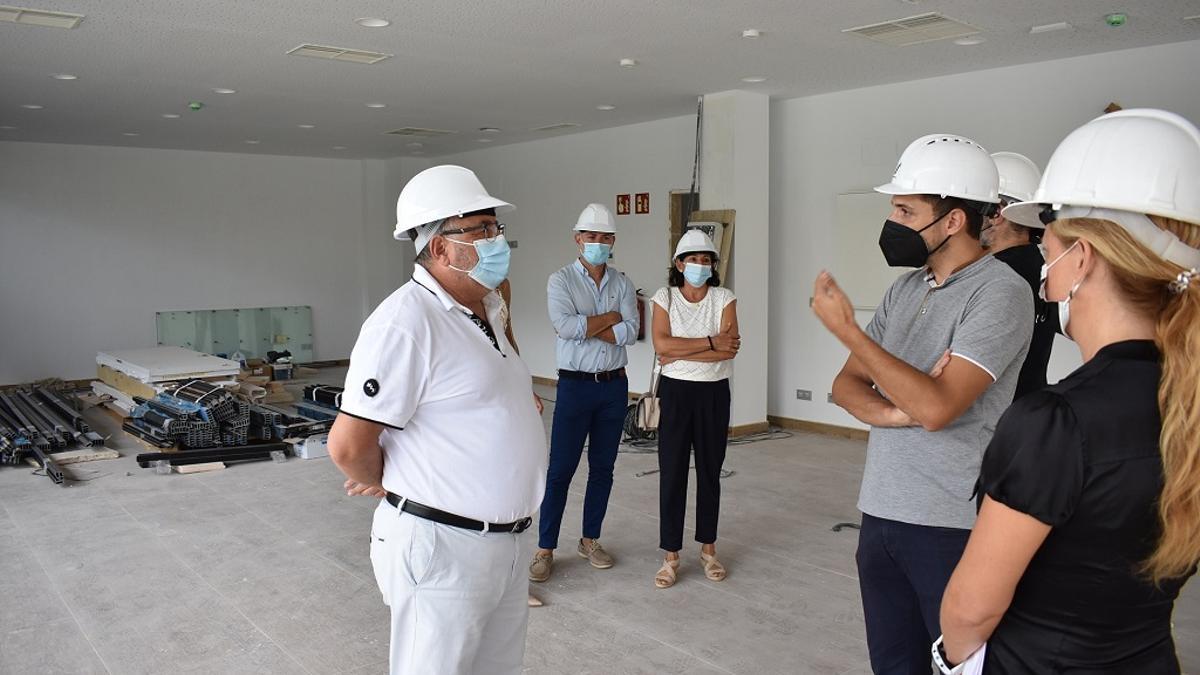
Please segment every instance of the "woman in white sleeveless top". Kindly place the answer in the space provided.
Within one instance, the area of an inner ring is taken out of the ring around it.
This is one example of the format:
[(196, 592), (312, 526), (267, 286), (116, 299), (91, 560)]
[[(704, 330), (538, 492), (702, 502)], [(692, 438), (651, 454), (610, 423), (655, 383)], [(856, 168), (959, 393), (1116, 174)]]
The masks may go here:
[(658, 290), (653, 299), (659, 310), (653, 313), (652, 336), (661, 369), (658, 391), (662, 411), (658, 427), (660, 482), (660, 545), (666, 557), (654, 580), (657, 587), (666, 588), (675, 584), (682, 545), (689, 467), (694, 449), (697, 475), (696, 539), (701, 545), (700, 559), (706, 577), (714, 582), (726, 578), (726, 569), (717, 558), (715, 546), (720, 500), (720, 475), (726, 451), (730, 409), (729, 378), (732, 372), (732, 361), (740, 346), (734, 293), (722, 287), (714, 268), (718, 255), (711, 239), (700, 230), (690, 230), (682, 236), (669, 271), (668, 286)]

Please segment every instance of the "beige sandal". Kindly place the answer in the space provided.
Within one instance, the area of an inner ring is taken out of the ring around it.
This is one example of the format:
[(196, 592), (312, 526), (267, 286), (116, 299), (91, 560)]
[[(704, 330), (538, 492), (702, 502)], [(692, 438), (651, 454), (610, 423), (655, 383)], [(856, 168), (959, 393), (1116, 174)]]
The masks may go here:
[(727, 575), (727, 570), (717, 558), (715, 554), (711, 555), (701, 552), (700, 558), (704, 569), (704, 573), (707, 578), (712, 581), (721, 581), (725, 579)]
[(655, 575), (654, 583), (657, 588), (669, 588), (675, 584), (677, 577), (677, 572), (679, 565), (679, 558), (674, 559), (664, 559), (662, 566)]

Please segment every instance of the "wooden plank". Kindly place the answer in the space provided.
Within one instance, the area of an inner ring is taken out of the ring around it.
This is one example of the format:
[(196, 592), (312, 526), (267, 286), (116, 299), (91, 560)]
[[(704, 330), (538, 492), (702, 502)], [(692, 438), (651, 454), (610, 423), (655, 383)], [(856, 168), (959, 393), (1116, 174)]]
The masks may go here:
[(60, 465), (65, 465), (91, 461), (102, 460), (115, 459), (120, 457), (119, 451), (109, 449), (97, 450), (89, 449), (80, 449), (82, 450), (67, 451), (49, 454), (51, 458)]
[(226, 465), (222, 462), (209, 462), (207, 463), (201, 463), (177, 466), (172, 467), (176, 473), (183, 474), (189, 474), (215, 471), (225, 469)]

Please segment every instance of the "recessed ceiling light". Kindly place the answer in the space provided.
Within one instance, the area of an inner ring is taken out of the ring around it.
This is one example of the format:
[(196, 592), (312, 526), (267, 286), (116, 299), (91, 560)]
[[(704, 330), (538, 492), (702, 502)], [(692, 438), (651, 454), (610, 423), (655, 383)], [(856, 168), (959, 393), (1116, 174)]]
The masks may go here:
[(758, 83), (765, 82), (768, 78), (761, 76), (750, 76), (741, 78), (741, 81), (747, 83)]
[(412, 142), (407, 144), (407, 147), (414, 148), (420, 148), (424, 147), (423, 143), (419, 142)]
[(44, 106), (36, 104), (24, 104), (20, 106), (25, 109), (32, 110), (40, 110), (44, 108)]
[(482, 127), (478, 129), (480, 132), (489, 133), (497, 133), (501, 132), (501, 129), (493, 127)]
[(475, 140), (480, 143), (489, 143), (493, 142), (494, 139), (488, 138), (480, 138)]
[(386, 108), (386, 104), (382, 103), (365, 103), (366, 107), (374, 109), (379, 109)]
[(389, 20), (377, 18), (359, 18), (354, 21), (360, 26), (372, 28), (377, 28), (389, 26), (391, 22)]
[(616, 106), (608, 104), (603, 104), (596, 106), (596, 110), (607, 111), (611, 111), (616, 109)]
[(179, 114), (171, 113), (166, 113), (168, 114), (163, 114), (162, 117), (168, 119), (177, 119), (181, 117)]
[(333, 146), (332, 149), (337, 150), (346, 150), (348, 146), (343, 146), (339, 145), (337, 146)]
[(973, 36), (971, 37), (965, 37), (954, 40), (954, 44), (962, 46), (974, 46), (983, 43), (986, 39), (979, 37)]
[(1073, 27), (1070, 23), (1064, 22), (1059, 22), (1055, 23), (1034, 26), (1030, 28), (1030, 34), (1038, 34), (1073, 29)]
[(243, 141), (247, 144), (254, 145), (260, 144), (260, 140), (251, 139)]
[(136, 137), (140, 135), (139, 133), (135, 132), (123, 132), (122, 136), (131, 137)]
[(73, 74), (62, 73), (51, 74), (54, 79), (67, 81), (72, 80), (77, 80), (79, 77)]
[(756, 39), (762, 37), (763, 33), (760, 29), (747, 29), (742, 32), (742, 37), (749, 39)]
[(0, 126), (0, 130), (4, 130), (7, 131), (11, 130), (15, 130), (18, 128), (15, 126), (3, 125), (5, 126)]
[(213, 88), (212, 91), (217, 94), (232, 94), (236, 93), (236, 89), (217, 87), (219, 88)]
[(634, 59), (630, 58), (623, 58), (618, 62), (622, 67), (631, 68), (638, 66), (638, 61)]
[(307, 129), (311, 129), (315, 128), (315, 125), (309, 124), (298, 124), (297, 126), (298, 128)]

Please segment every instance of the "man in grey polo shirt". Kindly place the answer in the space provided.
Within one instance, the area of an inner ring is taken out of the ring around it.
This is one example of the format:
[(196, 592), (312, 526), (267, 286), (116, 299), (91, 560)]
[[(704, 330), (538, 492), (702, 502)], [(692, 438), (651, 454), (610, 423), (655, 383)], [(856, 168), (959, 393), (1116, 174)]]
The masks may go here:
[(905, 150), (891, 183), (875, 189), (891, 196), (893, 209), (879, 242), (889, 266), (920, 268), (898, 278), (886, 293), (865, 331), (856, 323), (852, 305), (830, 275), (823, 271), (816, 281), (812, 305), (821, 322), (852, 352), (833, 385), (834, 402), (871, 427), (859, 504), (863, 517), (857, 559), (871, 662), (874, 673), (929, 675), (929, 644), (940, 634), (939, 609), (943, 590), (962, 553), (976, 515), (972, 497), (981, 459), (997, 420), (1012, 399), (1032, 331), (1033, 302), (1025, 282), (1005, 264), (986, 254), (978, 241), (983, 220), (999, 201), (997, 169), (986, 151), (969, 139), (940, 133), (918, 139)]

